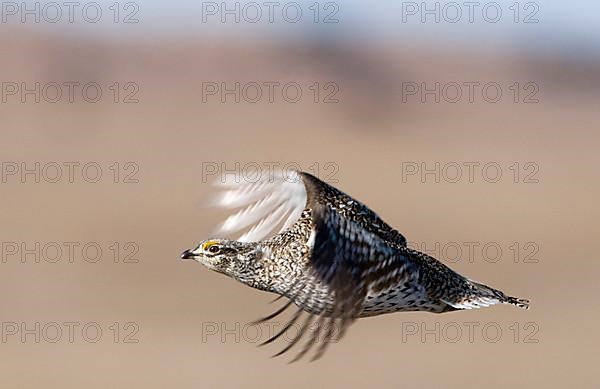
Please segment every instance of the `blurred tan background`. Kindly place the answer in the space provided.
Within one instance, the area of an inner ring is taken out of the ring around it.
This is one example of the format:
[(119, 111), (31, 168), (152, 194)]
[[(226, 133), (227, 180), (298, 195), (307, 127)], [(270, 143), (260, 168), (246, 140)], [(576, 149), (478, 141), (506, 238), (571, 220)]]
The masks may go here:
[[(166, 4), (137, 2), (139, 23), (89, 22), (23, 23), (8, 9), (0, 37), (3, 98), (0, 108), (2, 142), (0, 304), (2, 335), (0, 358), (3, 386), (16, 388), (369, 387), (595, 387), (598, 345), (598, 237), (600, 58), (592, 21), (579, 11), (580, 20), (567, 23), (557, 15), (575, 12), (554, 2), (539, 3), (539, 23), (433, 23), (411, 19), (403, 24), (399, 7), (384, 1), (376, 10), (358, 2), (338, 3), (337, 24), (313, 23), (309, 3), (300, 3), (306, 13), (301, 23), (220, 23), (216, 15), (203, 24), (199, 5), (186, 2)], [(319, 175), (372, 207), (419, 248), (447, 247), (432, 254), (463, 274), (533, 302), (529, 312), (508, 306), (438, 315), (419, 313), (395, 314), (357, 321), (341, 343), (332, 345), (322, 361), (287, 365), (288, 358), (269, 359), (285, 343), (257, 349), (256, 332), (244, 325), (272, 310), (271, 297), (206, 270), (197, 263), (179, 261), (179, 253), (207, 237), (223, 216), (201, 206), (211, 191), (203, 178), (203, 167), (290, 162)], [(272, 104), (264, 96), (256, 103), (202, 94), (208, 83), (297, 83), (303, 98), (292, 104), (276, 93)], [(405, 94), (407, 84), (498, 83), (503, 98), (490, 104), (477, 88), (472, 103), (464, 95), (457, 103)], [(72, 103), (65, 96), (52, 104), (51, 83), (98, 83), (103, 94), (97, 103), (88, 103), (77, 88)], [(406, 169), (423, 164), (430, 170), (440, 163), (439, 183), (433, 175), (408, 174)], [(498, 180), (482, 175), (481, 167), (489, 162), (502, 169)], [(500, 258), (481, 252), (486, 244), (502, 248)], [(40, 83), (40, 102), (34, 94), (22, 96), (23, 85), (33, 90)], [(478, 164), (470, 183), (465, 162)], [(111, 4), (100, 2), (106, 18), (112, 18)], [(462, 179), (452, 182), (456, 165), (462, 166)], [(337, 102), (324, 103), (325, 96), (334, 89)], [(533, 89), (538, 103), (523, 102)], [(476, 245), (473, 258), (467, 258), (467, 244)], [(456, 245), (463, 247), (460, 260), (453, 259)], [(132, 11), (121, 4), (119, 20)], [(317, 82), (320, 93), (316, 103), (312, 87)], [(69, 181), (67, 163), (73, 163), (74, 175)], [(92, 163), (87, 176), (82, 176), (82, 166)], [(91, 182), (98, 166), (103, 176)], [(63, 176), (54, 181), (57, 164)], [(515, 103), (513, 84), (521, 92)], [(97, 246), (103, 251), (93, 263)]]

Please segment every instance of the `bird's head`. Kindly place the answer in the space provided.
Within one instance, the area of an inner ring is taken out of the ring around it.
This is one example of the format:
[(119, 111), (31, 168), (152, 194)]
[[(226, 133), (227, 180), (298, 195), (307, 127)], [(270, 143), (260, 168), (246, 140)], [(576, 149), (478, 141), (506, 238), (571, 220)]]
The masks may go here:
[(242, 277), (252, 270), (258, 251), (255, 243), (250, 243), (221, 239), (211, 239), (200, 242), (195, 248), (184, 251), (181, 255), (181, 259), (192, 259), (198, 261), (211, 270), (236, 278)]

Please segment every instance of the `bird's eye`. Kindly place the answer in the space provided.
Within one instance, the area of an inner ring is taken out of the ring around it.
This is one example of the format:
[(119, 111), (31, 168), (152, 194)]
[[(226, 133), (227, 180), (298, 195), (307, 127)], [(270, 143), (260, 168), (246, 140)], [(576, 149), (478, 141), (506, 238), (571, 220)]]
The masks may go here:
[(220, 251), (220, 247), (216, 245), (211, 245), (208, 249), (209, 252), (215, 254), (219, 252)]

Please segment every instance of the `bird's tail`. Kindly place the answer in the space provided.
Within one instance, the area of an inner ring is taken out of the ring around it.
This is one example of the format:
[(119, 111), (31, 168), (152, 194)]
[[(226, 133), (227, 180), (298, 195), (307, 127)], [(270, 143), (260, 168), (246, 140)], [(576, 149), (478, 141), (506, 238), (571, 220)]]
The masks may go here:
[(471, 280), (467, 280), (470, 285), (468, 294), (457, 301), (450, 301), (444, 300), (447, 304), (456, 309), (468, 309), (484, 307), (501, 303), (514, 305), (523, 309), (529, 309), (529, 300), (508, 296), (501, 291)]
[(492, 298), (497, 299), (499, 303), (510, 304), (526, 310), (530, 308), (529, 307), (530, 301), (526, 299), (516, 298), (517, 297), (508, 296), (501, 291), (480, 283), (472, 281), (470, 281), (475, 288), (476, 294), (483, 298)]
[(529, 307), (530, 301), (526, 299), (516, 298), (517, 297), (506, 296), (506, 300), (502, 302), (513, 305), (526, 310), (530, 308)]

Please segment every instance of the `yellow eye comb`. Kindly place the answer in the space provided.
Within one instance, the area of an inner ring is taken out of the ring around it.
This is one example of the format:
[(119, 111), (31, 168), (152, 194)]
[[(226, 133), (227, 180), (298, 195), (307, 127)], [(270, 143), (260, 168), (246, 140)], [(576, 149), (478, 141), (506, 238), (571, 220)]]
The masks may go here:
[(211, 246), (219, 242), (212, 240), (211, 240), (206, 242), (202, 245), (202, 249), (205, 250), (206, 250)]

